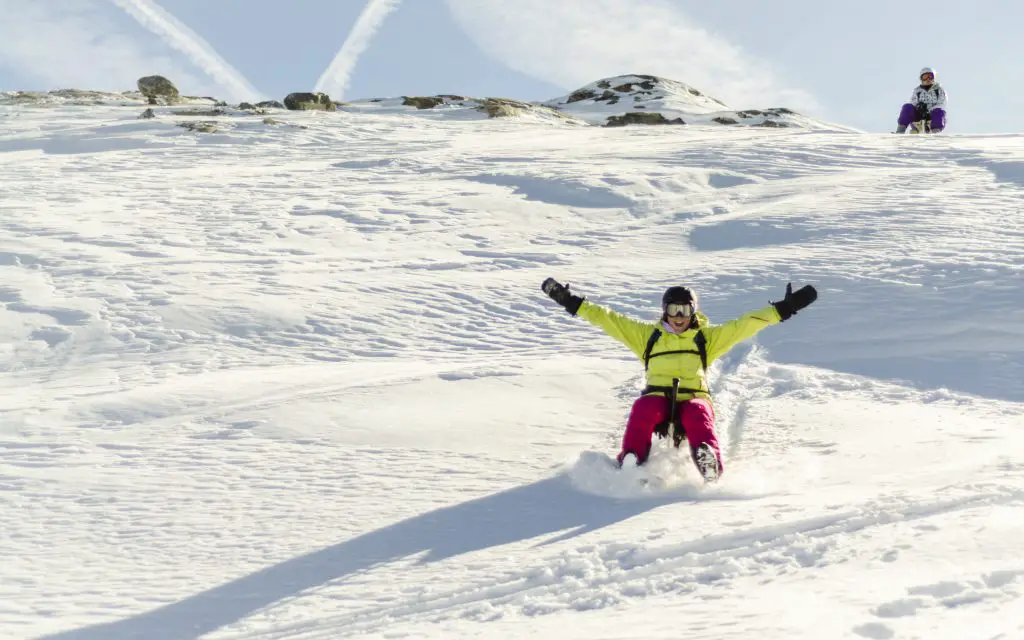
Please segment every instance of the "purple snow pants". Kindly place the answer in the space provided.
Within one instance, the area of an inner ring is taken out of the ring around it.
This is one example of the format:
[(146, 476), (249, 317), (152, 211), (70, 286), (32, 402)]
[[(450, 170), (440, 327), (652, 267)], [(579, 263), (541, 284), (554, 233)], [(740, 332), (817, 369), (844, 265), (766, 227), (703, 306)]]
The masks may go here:
[[(931, 129), (932, 133), (941, 131), (945, 128), (946, 122), (946, 117), (945, 110), (941, 108), (936, 108), (931, 110), (930, 114), (931, 124)], [(916, 108), (913, 104), (907, 103), (902, 107), (898, 120), (898, 124), (904, 127), (908, 126), (917, 119), (917, 112)]]
[[(634, 453), (639, 463), (643, 463), (649, 455), (655, 426), (668, 419), (668, 400), (664, 397), (653, 395), (639, 397), (633, 404), (622, 441), (622, 450), (618, 457), (620, 464), (627, 453)], [(718, 443), (714, 430), (714, 413), (711, 403), (703, 399), (695, 398), (679, 402), (679, 417), (692, 451), (705, 442), (714, 450), (718, 461), (720, 470), (724, 470)]]

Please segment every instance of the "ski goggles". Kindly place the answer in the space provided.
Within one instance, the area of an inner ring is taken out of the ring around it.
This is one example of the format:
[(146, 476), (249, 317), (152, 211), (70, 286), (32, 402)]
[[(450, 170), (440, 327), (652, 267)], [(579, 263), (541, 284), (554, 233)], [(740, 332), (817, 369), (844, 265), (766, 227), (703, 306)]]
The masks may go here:
[(665, 306), (664, 310), (667, 316), (672, 317), (688, 317), (693, 315), (694, 311), (693, 305), (688, 303), (670, 303)]
[(934, 73), (928, 72), (929, 73), (925, 73), (920, 76), (920, 80), (924, 81), (927, 80), (934, 80), (935, 76), (934, 77)]

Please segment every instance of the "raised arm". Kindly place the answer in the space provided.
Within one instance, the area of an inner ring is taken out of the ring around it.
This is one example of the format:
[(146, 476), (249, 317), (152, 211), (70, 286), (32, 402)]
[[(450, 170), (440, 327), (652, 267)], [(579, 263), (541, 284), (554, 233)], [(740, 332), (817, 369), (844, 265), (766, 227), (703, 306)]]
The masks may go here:
[(708, 363), (712, 362), (724, 355), (733, 347), (740, 342), (751, 338), (764, 328), (781, 322), (781, 317), (775, 307), (771, 304), (763, 308), (749, 312), (740, 317), (720, 325), (712, 325), (703, 329), (707, 342)]
[(591, 303), (571, 292), (568, 285), (562, 285), (552, 278), (547, 278), (542, 285), (542, 290), (557, 303), (572, 315), (581, 317), (625, 345), (639, 357), (641, 358), (653, 328), (651, 324), (634, 319), (599, 305)]
[(788, 319), (817, 299), (817, 291), (812, 285), (806, 285), (794, 293), (791, 283), (787, 285), (784, 298), (765, 307), (748, 313), (736, 319), (721, 325), (713, 325), (704, 329), (707, 340), (708, 361), (711, 362), (722, 356), (738, 343), (752, 337), (762, 329)]
[(624, 344), (638, 357), (642, 357), (648, 340), (653, 330), (652, 324), (634, 319), (600, 305), (594, 304), (584, 300), (578, 311), (578, 315), (613, 338)]

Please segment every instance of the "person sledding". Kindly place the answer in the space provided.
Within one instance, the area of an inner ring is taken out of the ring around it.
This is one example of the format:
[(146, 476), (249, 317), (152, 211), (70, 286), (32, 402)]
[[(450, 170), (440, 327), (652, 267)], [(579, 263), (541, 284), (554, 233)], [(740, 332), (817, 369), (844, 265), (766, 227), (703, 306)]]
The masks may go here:
[(638, 320), (593, 303), (573, 293), (568, 286), (548, 277), (542, 284), (542, 291), (572, 315), (581, 317), (625, 345), (645, 363), (646, 387), (632, 406), (617, 458), (619, 465), (642, 465), (650, 455), (653, 434), (672, 437), (674, 445), (678, 447), (685, 433), (694, 463), (705, 481), (712, 482), (720, 477), (724, 469), (714, 426), (714, 414), (707, 378), (707, 368), (738, 343), (752, 337), (762, 329), (788, 319), (817, 299), (817, 292), (813, 286), (807, 285), (795, 291), (788, 284), (783, 299), (723, 324), (715, 325), (699, 310), (697, 296), (691, 289), (681, 286), (669, 287), (662, 296), (661, 317), (655, 322)]
[(919, 74), (920, 83), (913, 91), (910, 102), (903, 104), (898, 120), (897, 134), (904, 134), (913, 123), (913, 133), (938, 133), (946, 127), (946, 112), (947, 94), (943, 87), (937, 82), (934, 70), (930, 67), (924, 67)]

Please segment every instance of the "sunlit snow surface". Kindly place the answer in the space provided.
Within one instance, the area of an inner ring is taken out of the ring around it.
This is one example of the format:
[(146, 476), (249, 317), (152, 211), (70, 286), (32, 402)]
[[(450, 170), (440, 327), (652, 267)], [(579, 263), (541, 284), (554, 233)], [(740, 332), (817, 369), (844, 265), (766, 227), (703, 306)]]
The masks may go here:
[[(1021, 136), (928, 137), (688, 126), (608, 129), (542, 121), (448, 119), (433, 112), (361, 111), (214, 117), (217, 133), (189, 133), (165, 107), (151, 120), (136, 120), (142, 105), (0, 105), (0, 636), (6, 638), (119, 639), (548, 638), (1024, 638), (1024, 140)], [(721, 322), (780, 297), (786, 282), (816, 284), (819, 302), (716, 363), (712, 381), (727, 470), (720, 485), (703, 487), (685, 456), (658, 442), (645, 485), (610, 468), (628, 410), (642, 383), (642, 367), (625, 348), (546, 300), (538, 286), (549, 274), (619, 311), (650, 319), (666, 285), (691, 284), (712, 321)]]

